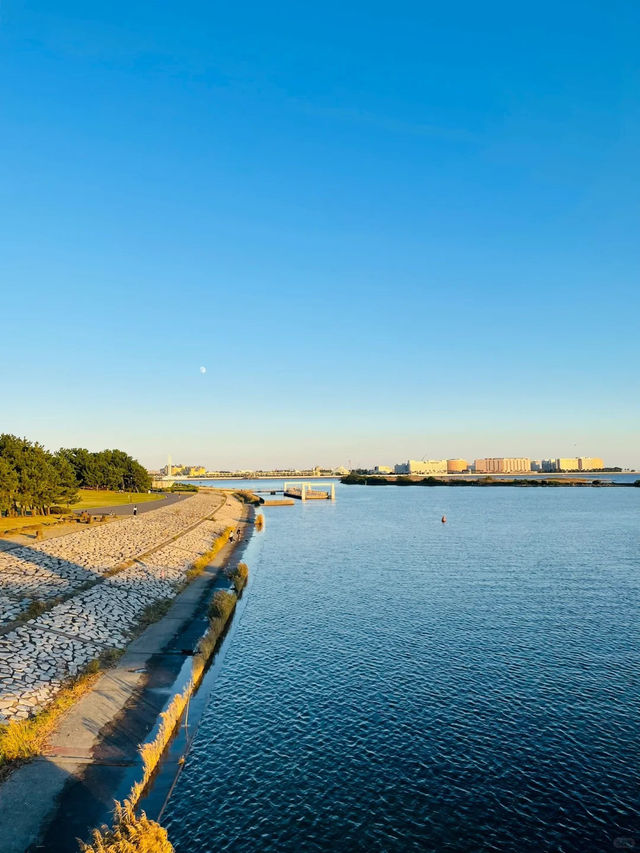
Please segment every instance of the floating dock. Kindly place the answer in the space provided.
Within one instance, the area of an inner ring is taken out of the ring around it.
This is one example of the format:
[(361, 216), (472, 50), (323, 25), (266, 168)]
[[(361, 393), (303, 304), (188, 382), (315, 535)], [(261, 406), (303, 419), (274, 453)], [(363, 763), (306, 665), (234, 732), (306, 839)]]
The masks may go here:
[(305, 482), (294, 481), (284, 483), (283, 492), (284, 496), (298, 499), (302, 501), (313, 500), (335, 500), (335, 482), (329, 482), (323, 483), (315, 482), (311, 483)]

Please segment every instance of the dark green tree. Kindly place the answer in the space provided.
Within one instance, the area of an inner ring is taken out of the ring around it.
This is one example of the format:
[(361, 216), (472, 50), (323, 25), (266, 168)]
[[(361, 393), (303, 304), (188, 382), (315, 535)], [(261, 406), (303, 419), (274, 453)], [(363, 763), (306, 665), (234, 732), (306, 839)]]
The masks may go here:
[(0, 456), (0, 512), (7, 512), (13, 509), (18, 488), (18, 475), (14, 469), (7, 460)]
[(52, 464), (57, 473), (57, 497), (60, 504), (67, 506), (77, 502), (79, 500), (78, 495), (78, 484), (73, 467), (65, 456), (58, 452), (53, 457)]

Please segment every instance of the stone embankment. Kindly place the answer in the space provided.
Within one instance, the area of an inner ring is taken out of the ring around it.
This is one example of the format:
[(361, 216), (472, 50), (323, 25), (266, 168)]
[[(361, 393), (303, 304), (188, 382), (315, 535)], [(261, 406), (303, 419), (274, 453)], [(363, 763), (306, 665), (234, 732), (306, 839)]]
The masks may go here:
[[(225, 528), (236, 523), (240, 507), (236, 500), (217, 494), (198, 494), (177, 504), (105, 525), (0, 553), (0, 632), (5, 625), (5, 635), (0, 637), (0, 723), (25, 718), (42, 709), (53, 699), (69, 677), (77, 675), (91, 661), (110, 649), (123, 648), (134, 632), (145, 610), (158, 601), (174, 595), (195, 559), (208, 551)], [(35, 600), (53, 603), (52, 608), (7, 632), (7, 626)], [(54, 604), (61, 595), (66, 600)]]

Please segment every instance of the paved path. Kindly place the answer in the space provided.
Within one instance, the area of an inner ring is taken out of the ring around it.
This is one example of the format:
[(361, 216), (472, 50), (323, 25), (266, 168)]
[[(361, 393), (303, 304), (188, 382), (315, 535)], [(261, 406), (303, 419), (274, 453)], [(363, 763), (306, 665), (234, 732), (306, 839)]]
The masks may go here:
[[(104, 674), (91, 690), (66, 715), (43, 756), (17, 769), (0, 787), (0, 852), (5, 853), (24, 853), (28, 850), (50, 853), (71, 853), (76, 849), (74, 839), (80, 835), (86, 837), (91, 829), (105, 819), (115, 796), (125, 796), (137, 761), (137, 748), (152, 728), (172, 689), (177, 670), (185, 659), (181, 652), (180, 642), (193, 647), (199, 635), (191, 626), (219, 571), (234, 552), (234, 546), (227, 545), (202, 575), (198, 576), (175, 600), (169, 614), (150, 627), (130, 645), (116, 667)], [(246, 513), (234, 500), (235, 513), (228, 521), (238, 524)], [(152, 662), (156, 680), (145, 688)]]

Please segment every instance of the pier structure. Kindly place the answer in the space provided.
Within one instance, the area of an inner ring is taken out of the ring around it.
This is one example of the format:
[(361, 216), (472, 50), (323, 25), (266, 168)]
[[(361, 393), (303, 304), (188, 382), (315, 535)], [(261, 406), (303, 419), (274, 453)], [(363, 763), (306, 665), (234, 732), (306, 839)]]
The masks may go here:
[(310, 500), (335, 500), (335, 482), (326, 482), (322, 483), (316, 482), (311, 483), (307, 482), (292, 481), (294, 482), (284, 482), (283, 493), (286, 496), (299, 499), (303, 501)]

